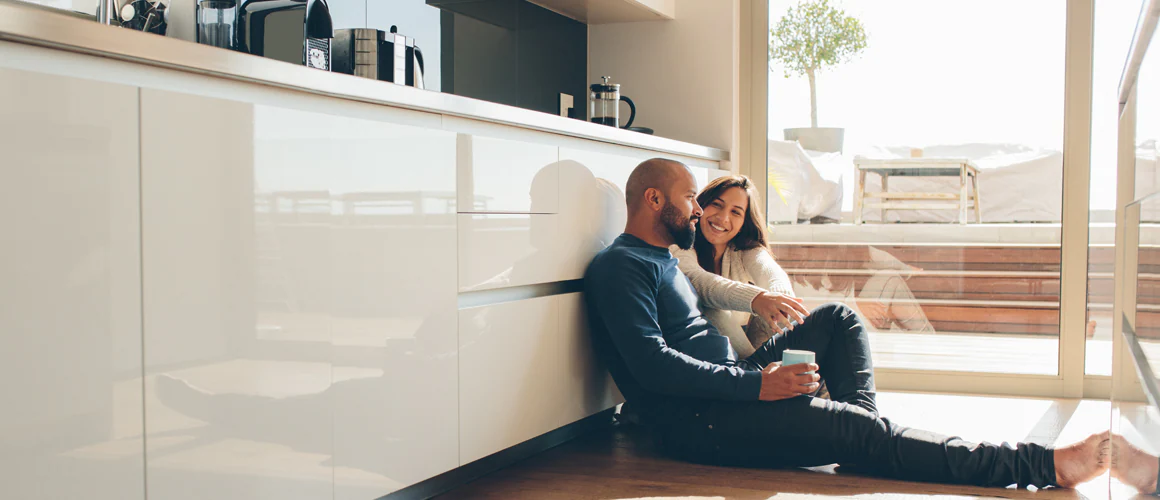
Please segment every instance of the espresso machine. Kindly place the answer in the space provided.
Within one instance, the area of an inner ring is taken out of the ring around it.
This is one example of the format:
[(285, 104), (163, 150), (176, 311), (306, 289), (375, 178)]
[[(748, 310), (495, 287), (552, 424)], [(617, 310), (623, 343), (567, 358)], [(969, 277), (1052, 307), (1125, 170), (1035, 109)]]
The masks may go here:
[(199, 0), (197, 6), (197, 42), (329, 71), (331, 67), (331, 40), (333, 36), (333, 25), (326, 0)]

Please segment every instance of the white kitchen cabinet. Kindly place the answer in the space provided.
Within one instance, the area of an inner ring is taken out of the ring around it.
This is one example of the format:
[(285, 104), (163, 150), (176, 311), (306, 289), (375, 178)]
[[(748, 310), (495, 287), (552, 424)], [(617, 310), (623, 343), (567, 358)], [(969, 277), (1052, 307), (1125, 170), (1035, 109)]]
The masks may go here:
[[(326, 154), (286, 151), (302, 137), (324, 132), (308, 113), (267, 108), (252, 103), (144, 88), (141, 97), (145, 351), (149, 497), (172, 499), (330, 498), (332, 493), (331, 372), (328, 314), (330, 237), (327, 163), (315, 161)], [(333, 143), (315, 139), (309, 148), (330, 149)]]
[[(452, 196), (455, 191), (455, 134), (430, 126), (408, 125), (408, 114), (385, 113), (377, 119), (337, 120), (329, 126), (339, 135), (359, 137), (343, 143), (341, 157), (331, 166), (337, 175), (330, 191), (335, 204), (332, 247), (331, 320), (333, 356), (335, 499), (369, 500), (458, 467), (458, 423), (456, 214)], [(433, 115), (418, 116), (420, 125)]]
[(595, 156), (581, 163), (575, 159), (583, 156), (579, 152), (563, 150), (571, 158), (561, 162), (560, 174), (562, 185), (567, 186), (561, 193), (561, 225), (567, 229), (559, 233), (559, 271), (562, 279), (580, 279), (594, 256), (623, 232), (627, 219), (624, 185), (632, 168), (639, 161), (632, 158)]
[(560, 243), (562, 264), (561, 271), (569, 280), (582, 278), (587, 266), (598, 252), (610, 244), (623, 232), (627, 218), (625, 188), (628, 178), (635, 166), (650, 156), (640, 152), (630, 154), (616, 148), (606, 147), (592, 150), (567, 147), (561, 149), (560, 173), (563, 186), (568, 187), (561, 190), (561, 224), (571, 229), (561, 234)]
[(345, 114), (343, 104), (322, 109), (311, 99), (253, 103), (147, 89), (143, 93), (145, 218), (146, 294), (147, 429), (150, 434), (149, 491), (163, 498), (374, 498), (458, 466), (458, 402), (456, 362), (455, 181), (454, 133), (438, 130), (438, 116), (384, 109)]
[(588, 328), (587, 311), (581, 292), (555, 296), (559, 306), (560, 325), (559, 330), (560, 362), (560, 393), (565, 396), (559, 402), (563, 409), (558, 426), (566, 425), (612, 407), (625, 401), (616, 387), (604, 363), (600, 361), (594, 351), (590, 332)]
[(460, 409), (461, 463), (466, 464), (607, 409), (623, 401), (602, 363), (595, 358), (587, 326), (581, 293), (569, 293), (461, 309), (459, 313), (460, 371)]
[(458, 171), (458, 213), (529, 213), (548, 214), (557, 213), (560, 184), (558, 163), (559, 147), (538, 141), (546, 139), (542, 134), (512, 128), (448, 119), (447, 129), (458, 131), (457, 151)]
[[(634, 168), (641, 162), (651, 157), (645, 152), (630, 152), (612, 148), (603, 148), (583, 149), (575, 147), (561, 147), (560, 152), (560, 159), (564, 170), (573, 171), (572, 179), (586, 172), (595, 178), (611, 184), (623, 195), (628, 178)], [(574, 185), (565, 184), (569, 188), (561, 191), (561, 205), (565, 211), (571, 206), (568, 202), (583, 196), (583, 191), (573, 189)]]
[(144, 498), (142, 423), (137, 88), (17, 69), (17, 59), (0, 58), (0, 127), (0, 242), (0, 369), (0, 471), (0, 499), (71, 498), (119, 500)]
[(460, 463), (466, 464), (530, 439), (562, 425), (565, 404), (572, 395), (559, 388), (560, 373), (559, 304), (555, 295), (484, 306), (461, 309), (459, 315)]
[(692, 159), (638, 151), (604, 145), (594, 145), (590, 150), (564, 146), (560, 151), (559, 175), (561, 180), (559, 222), (564, 229), (559, 232), (560, 269), (561, 279), (579, 279), (596, 253), (610, 244), (623, 231), (627, 218), (625, 191), (628, 177), (639, 163), (653, 156), (670, 158), (687, 163), (696, 180), (699, 188), (703, 188), (711, 178), (716, 178), (722, 171), (705, 167), (708, 163)]
[(569, 278), (563, 266), (564, 249), (560, 245), (561, 235), (573, 229), (559, 226), (560, 215), (554, 214), (458, 214), (459, 244), (458, 260), (459, 290), (465, 292), (561, 281)]

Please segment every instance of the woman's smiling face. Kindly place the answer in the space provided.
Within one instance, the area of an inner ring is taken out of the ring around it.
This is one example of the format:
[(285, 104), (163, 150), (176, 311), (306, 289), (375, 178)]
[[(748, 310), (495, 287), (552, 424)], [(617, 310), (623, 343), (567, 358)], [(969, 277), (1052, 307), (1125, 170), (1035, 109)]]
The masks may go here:
[(715, 246), (723, 245), (731, 241), (739, 232), (745, 220), (749, 202), (749, 197), (745, 190), (739, 187), (733, 187), (726, 190), (716, 199), (703, 208), (703, 214), (700, 220), (700, 230), (706, 241)]

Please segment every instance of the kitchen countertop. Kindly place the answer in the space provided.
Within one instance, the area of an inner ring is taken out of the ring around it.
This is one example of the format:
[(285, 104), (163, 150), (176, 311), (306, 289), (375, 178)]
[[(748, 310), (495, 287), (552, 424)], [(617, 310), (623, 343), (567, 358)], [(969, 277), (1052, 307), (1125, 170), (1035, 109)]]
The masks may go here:
[[(516, 107), (433, 91), (419, 89), (342, 74), (322, 71), (270, 59), (166, 37), (100, 24), (93, 21), (12, 0), (0, 0), (0, 40), (4, 40), (105, 57), (131, 62), (295, 90), (331, 97), (481, 120), (597, 141), (668, 153), (720, 161), (730, 159), (727, 151), (629, 131)], [(578, 96), (578, 106), (585, 106), (586, 96)]]

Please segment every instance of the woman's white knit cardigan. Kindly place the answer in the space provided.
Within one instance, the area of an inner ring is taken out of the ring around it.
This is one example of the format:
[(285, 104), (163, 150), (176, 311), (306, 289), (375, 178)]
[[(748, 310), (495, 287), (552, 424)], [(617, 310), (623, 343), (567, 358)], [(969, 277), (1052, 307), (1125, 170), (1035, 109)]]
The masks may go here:
[(737, 250), (730, 246), (722, 258), (722, 274), (718, 275), (702, 268), (698, 262), (695, 251), (681, 249), (674, 245), (669, 249), (679, 261), (679, 268), (690, 280), (700, 299), (700, 307), (703, 314), (720, 332), (729, 338), (740, 359), (748, 357), (755, 351), (741, 326), (748, 322), (753, 300), (761, 293), (766, 291), (794, 296), (793, 287), (786, 272), (777, 264), (769, 252), (760, 247), (747, 250)]

